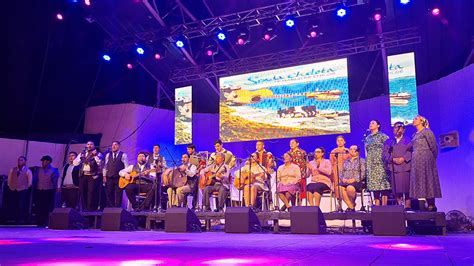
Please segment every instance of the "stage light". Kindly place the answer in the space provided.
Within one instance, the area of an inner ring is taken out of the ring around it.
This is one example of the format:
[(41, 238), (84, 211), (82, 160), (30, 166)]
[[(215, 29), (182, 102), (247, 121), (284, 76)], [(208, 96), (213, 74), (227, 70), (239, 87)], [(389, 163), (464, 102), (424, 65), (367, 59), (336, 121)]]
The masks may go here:
[(218, 47), (215, 40), (213, 39), (208, 39), (203, 42), (202, 47), (205, 55), (208, 56), (212, 56), (218, 53)]
[(63, 20), (64, 18), (62, 14), (58, 13), (57, 15), (56, 13), (56, 18), (59, 20)]
[(84, 3), (86, 6), (90, 6), (91, 5), (91, 1), (89, 0), (84, 0)]
[(127, 63), (126, 67), (128, 67), (126, 68), (130, 70), (133, 69), (134, 65), (133, 67), (133, 64), (129, 63)]
[(217, 33), (217, 37), (220, 41), (224, 41), (226, 38), (226, 34), (223, 32), (221, 31)]
[(373, 16), (374, 21), (378, 21), (377, 22), (381, 20), (382, 19), (382, 15), (379, 13), (375, 13)]
[(142, 47), (138, 47), (137, 46), (136, 51), (139, 55), (143, 55), (144, 53), (144, 49)]
[(343, 18), (345, 15), (346, 17), (347, 12), (348, 11), (344, 8), (338, 8), (336, 12), (338, 17)]
[(431, 13), (433, 16), (437, 16), (440, 15), (440, 9), (438, 7), (434, 7), (431, 11)]
[(167, 49), (163, 44), (164, 40), (162, 41), (158, 41), (154, 44), (152, 44), (153, 46), (153, 51), (152, 51), (154, 59), (159, 60), (164, 59), (166, 55)]
[(320, 24), (319, 19), (315, 19), (315, 20), (310, 21), (307, 26), (307, 37), (310, 38), (315, 38), (322, 34), (321, 29), (320, 31), (319, 24)]
[(274, 23), (266, 23), (268, 24), (263, 24), (264, 28), (263, 29), (262, 39), (265, 41), (270, 41), (276, 38), (277, 36), (275, 32), (275, 27)]
[(400, 0), (400, 3), (404, 5), (406, 5), (410, 3), (410, 0)]
[(184, 42), (180, 40), (177, 40), (175, 44), (176, 44), (177, 47), (182, 48), (184, 47)]
[(247, 28), (243, 28), (239, 31), (239, 35), (237, 37), (236, 42), (237, 44), (242, 46), (248, 43), (249, 41), (249, 30)]
[(285, 25), (290, 28), (294, 27), (295, 25), (295, 19), (291, 18), (287, 18), (285, 21)]
[(160, 60), (162, 57), (159, 53), (155, 53), (154, 56), (154, 57), (156, 60)]
[(103, 60), (107, 61), (107, 62), (111, 60), (111, 57), (107, 54), (105, 54), (102, 56)]

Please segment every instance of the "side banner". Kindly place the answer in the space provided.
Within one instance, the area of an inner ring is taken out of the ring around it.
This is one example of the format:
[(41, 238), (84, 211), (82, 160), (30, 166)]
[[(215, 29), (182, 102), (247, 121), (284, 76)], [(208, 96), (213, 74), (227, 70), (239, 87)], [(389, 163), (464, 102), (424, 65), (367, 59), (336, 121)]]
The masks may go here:
[(418, 114), (417, 87), (416, 82), (416, 74), (414, 52), (389, 56), (387, 61), (388, 67), (389, 88), (390, 100), (391, 122), (392, 126), (396, 122), (402, 122), (406, 125), (412, 123), (412, 119)]
[(186, 87), (178, 88), (175, 91), (175, 144), (188, 144), (192, 142), (192, 89), (191, 85)]

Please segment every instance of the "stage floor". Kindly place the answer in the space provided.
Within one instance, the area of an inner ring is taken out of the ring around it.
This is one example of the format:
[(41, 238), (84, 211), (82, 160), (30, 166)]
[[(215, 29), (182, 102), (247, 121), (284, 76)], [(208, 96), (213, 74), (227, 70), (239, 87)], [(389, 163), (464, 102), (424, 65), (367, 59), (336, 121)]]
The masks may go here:
[(335, 234), (319, 235), (300, 235), (264, 233), (244, 234), (226, 234), (222, 232), (187, 233), (167, 233), (159, 231), (109, 232), (97, 230), (70, 231), (72, 230), (59, 231), (40, 228), (0, 228), (0, 265), (22, 264), (29, 265), (134, 265), (175, 264), (195, 265), (200, 264), (223, 265), (267, 264), (282, 265), (397, 265), (403, 264), (416, 265), (474, 265), (474, 234), (449, 234), (445, 236), (424, 236), (384, 237), (368, 235), (339, 235)]

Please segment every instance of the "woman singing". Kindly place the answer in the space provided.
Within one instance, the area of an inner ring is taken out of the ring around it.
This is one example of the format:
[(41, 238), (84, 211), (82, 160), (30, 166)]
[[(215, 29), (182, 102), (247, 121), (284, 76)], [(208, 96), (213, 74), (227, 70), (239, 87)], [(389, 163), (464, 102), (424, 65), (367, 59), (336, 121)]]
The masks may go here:
[(376, 120), (372, 120), (369, 126), (370, 134), (365, 137), (364, 142), (366, 153), (367, 175), (367, 190), (374, 192), (375, 205), (387, 205), (389, 191), (391, 187), (382, 157), (385, 145), (385, 142), (390, 138), (385, 134), (380, 131), (380, 122)]
[(429, 124), (426, 118), (419, 115), (413, 119), (413, 125), (417, 130), (412, 139), (413, 148), (411, 169), (410, 174), (410, 197), (414, 199), (419, 198), (427, 198), (428, 210), (436, 212), (435, 198), (442, 198), (436, 160), (438, 153), (438, 149), (434, 134), (429, 128)]

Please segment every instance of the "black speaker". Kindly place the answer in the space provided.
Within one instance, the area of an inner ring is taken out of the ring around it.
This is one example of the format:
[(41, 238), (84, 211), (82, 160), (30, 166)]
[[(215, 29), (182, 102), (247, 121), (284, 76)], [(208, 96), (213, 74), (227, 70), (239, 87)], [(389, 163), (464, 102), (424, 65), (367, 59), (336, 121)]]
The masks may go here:
[(79, 212), (74, 209), (70, 208), (56, 208), (49, 214), (49, 229), (58, 229), (62, 230), (79, 229), (83, 229), (88, 227), (87, 221)]
[(103, 211), (101, 221), (101, 231), (131, 231), (136, 230), (137, 224), (135, 217), (125, 210), (121, 208), (105, 208)]
[(387, 206), (372, 206), (372, 220), (373, 234), (380, 236), (402, 236), (406, 235), (406, 224), (405, 220), (404, 207), (400, 205), (389, 205)]
[(408, 229), (409, 227), (410, 232), (419, 235), (446, 235), (446, 228), (447, 224), (446, 217), (445, 213), (439, 212), (436, 213), (434, 218), (427, 220), (415, 220), (407, 221)]
[(325, 221), (324, 216), (319, 207), (315, 206), (295, 206), (290, 208), (290, 213), (291, 233), (296, 234), (322, 234), (326, 233), (326, 225)]
[(260, 227), (260, 222), (258, 218), (251, 208), (245, 207), (227, 207), (225, 214), (225, 233), (249, 233), (254, 231), (258, 231)]
[(179, 207), (179, 208), (173, 207), (175, 208), (168, 208), (165, 215), (165, 232), (201, 232), (201, 223), (194, 212), (187, 208), (183, 208)]

